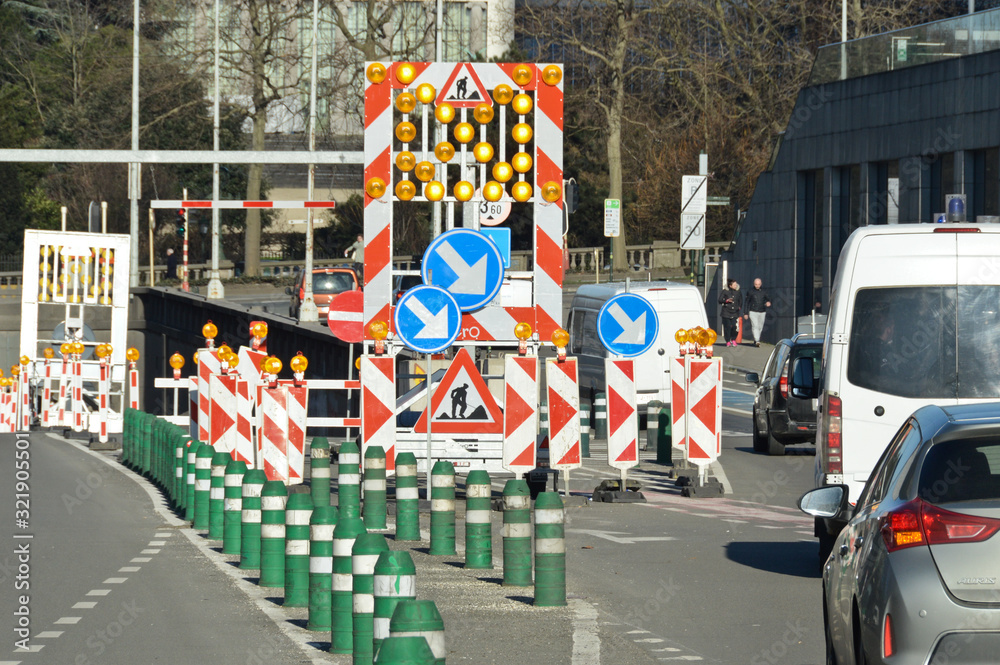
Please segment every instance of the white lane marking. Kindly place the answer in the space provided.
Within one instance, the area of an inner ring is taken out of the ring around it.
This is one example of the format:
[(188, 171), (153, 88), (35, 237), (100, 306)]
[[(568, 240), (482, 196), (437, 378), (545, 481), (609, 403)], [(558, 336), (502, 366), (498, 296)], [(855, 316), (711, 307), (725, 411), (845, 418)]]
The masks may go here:
[(92, 590), (87, 592), (86, 596), (106, 596), (110, 593), (111, 589), (98, 589), (96, 590)]
[(102, 583), (107, 584), (120, 584), (125, 582), (129, 578), (125, 577), (113, 577), (107, 579)]
[(662, 643), (666, 640), (659, 638), (645, 638), (641, 639), (637, 639), (633, 641), (638, 643), (653, 644), (657, 644)]
[(97, 603), (94, 601), (81, 601), (73, 605), (71, 609), (91, 609), (95, 607)]
[(153, 560), (149, 557), (136, 557), (132, 559), (131, 558), (130, 563), (145, 563), (150, 562)]
[(160, 553), (160, 549), (145, 549), (141, 551), (141, 554), (147, 554), (151, 555)]
[(164, 538), (171, 537), (173, 534), (170, 532), (158, 532), (154, 534), (155, 539), (156, 538)]
[(574, 616), (572, 623), (573, 627), (573, 649), (571, 665), (599, 665), (601, 648), (597, 622), (598, 612), (591, 604), (581, 599), (569, 599), (569, 605), (573, 612)]
[(83, 617), (61, 617), (53, 623), (59, 625), (72, 625), (78, 623)]
[(42, 639), (57, 638), (61, 636), (64, 631), (43, 631), (35, 635), (36, 639)]
[(148, 547), (161, 547), (166, 545), (166, 541), (158, 540), (154, 540), (149, 543)]
[(141, 570), (141, 567), (137, 566), (127, 566), (119, 569), (118, 572), (124, 573), (129, 572), (137, 572)]

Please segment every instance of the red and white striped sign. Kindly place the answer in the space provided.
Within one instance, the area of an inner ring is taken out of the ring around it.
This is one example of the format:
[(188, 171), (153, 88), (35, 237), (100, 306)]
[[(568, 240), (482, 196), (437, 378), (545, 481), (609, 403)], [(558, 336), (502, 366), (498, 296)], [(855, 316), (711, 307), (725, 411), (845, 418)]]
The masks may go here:
[(49, 427), (50, 421), (52, 408), (51, 405), (51, 376), (52, 362), (47, 357), (44, 362), (44, 368), (43, 393), (41, 405), (41, 411), (42, 427)]
[(108, 377), (108, 363), (106, 359), (100, 360), (100, 370), (98, 387), (99, 397), (99, 441), (105, 444), (108, 440), (108, 432), (107, 428), (108, 418), (108, 392), (109, 388)]
[(154, 200), (150, 202), (153, 209), (190, 208), (207, 209), (253, 209), (258, 208), (281, 209), (332, 209), (336, 205), (334, 201), (281, 201), (221, 200), (217, 201), (205, 200)]
[(70, 383), (71, 376), (68, 356), (64, 355), (62, 359), (62, 368), (59, 380), (59, 401), (57, 407), (57, 413), (56, 426), (66, 427), (69, 423), (66, 418), (66, 405)]
[(209, 419), (209, 437), (208, 442), (216, 451), (228, 453), (232, 455), (236, 447), (236, 416), (238, 407), (236, 393), (236, 377), (222, 374), (212, 374), (209, 379), (210, 412)]
[(265, 387), (262, 391), (262, 398), (260, 412), (260, 422), (258, 430), (259, 445), (263, 469), (268, 480), (281, 480), (287, 483), (289, 479), (289, 466), (287, 434), (288, 430), (287, 389), (283, 385), (273, 388)]
[(20, 423), (20, 431), (26, 432), (30, 431), (31, 411), (28, 368), (27, 366), (22, 366), (19, 376), (19, 384), (21, 412)]
[(698, 465), (709, 464), (717, 459), (721, 451), (722, 358), (689, 358), (689, 379), (687, 391), (686, 419), (687, 435), (686, 460)]
[(138, 371), (133, 364), (129, 371), (129, 404), (130, 408), (137, 410), (139, 409), (139, 394)]
[(288, 416), (287, 446), (289, 473), (288, 484), (300, 484), (304, 481), (305, 467), (305, 440), (308, 404), (308, 389), (305, 384), (298, 386), (292, 385), (286, 385), (287, 397), (286, 407)]
[(254, 399), (253, 401), (253, 392), (250, 387), (250, 382), (244, 379), (236, 379), (236, 438), (234, 458), (237, 461), (242, 461), (246, 463), (249, 469), (257, 468), (256, 455), (254, 449), (252, 423)]
[(363, 355), (361, 359), (360, 369), (361, 385), (361, 436), (362, 442), (361, 459), (363, 460), (369, 446), (381, 446), (386, 454), (386, 467), (387, 473), (395, 471), (395, 445), (396, 441), (395, 412), (396, 383), (395, 376), (395, 359), (390, 356), (375, 356)]
[(550, 467), (561, 470), (578, 468), (582, 466), (582, 460), (580, 434), (578, 369), (577, 358), (566, 358), (561, 364), (556, 358), (548, 358), (546, 362), (546, 372), (550, 458)]
[(199, 419), (200, 403), (199, 380), (199, 376), (188, 376), (189, 386), (188, 390), (189, 408), (189, 414), (190, 418), (188, 435), (193, 439), (198, 440), (200, 432)]
[(504, 439), (502, 457), (502, 464), (505, 469), (519, 475), (536, 467), (536, 442), (538, 414), (538, 356), (522, 356), (510, 354), (505, 357)]
[(637, 466), (639, 462), (638, 451), (638, 425), (636, 413), (636, 395), (634, 365), (633, 359), (615, 359), (607, 358), (606, 362), (608, 437), (608, 463), (612, 467), (624, 470)]
[(686, 432), (687, 422), (686, 415), (688, 368), (687, 359), (691, 357), (686, 355), (670, 358), (671, 393), (672, 447), (683, 451), (687, 444)]
[(210, 422), (211, 404), (209, 380), (211, 375), (221, 372), (221, 363), (219, 359), (217, 350), (208, 348), (198, 349), (198, 433), (197, 440), (204, 442), (210, 441)]
[(83, 415), (84, 407), (82, 399), (82, 362), (76, 357), (73, 362), (73, 380), (71, 406), (73, 421), (72, 427), (73, 431), (78, 432), (83, 431)]

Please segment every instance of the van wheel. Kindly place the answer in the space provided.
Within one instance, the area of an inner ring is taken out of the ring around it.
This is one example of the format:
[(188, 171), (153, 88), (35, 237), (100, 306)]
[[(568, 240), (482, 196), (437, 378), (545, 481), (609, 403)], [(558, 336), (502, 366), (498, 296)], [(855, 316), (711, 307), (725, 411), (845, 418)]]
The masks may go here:
[(777, 441), (770, 432), (768, 432), (767, 439), (767, 454), (770, 456), (783, 456), (785, 453), (785, 449), (784, 445)]
[(757, 424), (757, 412), (754, 408), (752, 418), (752, 440), (754, 453), (755, 452), (761, 453), (766, 451), (766, 442), (765, 437), (759, 430)]

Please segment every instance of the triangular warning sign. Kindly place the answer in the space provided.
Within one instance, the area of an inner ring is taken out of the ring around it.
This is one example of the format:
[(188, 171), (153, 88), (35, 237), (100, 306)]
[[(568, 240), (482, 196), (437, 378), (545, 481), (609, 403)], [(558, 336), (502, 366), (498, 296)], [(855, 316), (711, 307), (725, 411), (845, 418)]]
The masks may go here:
[(439, 105), (446, 102), (457, 108), (472, 108), (481, 103), (486, 103), (492, 106), (492, 99), (476, 72), (471, 63), (459, 63), (452, 72), (435, 101)]
[[(433, 416), (431, 432), (466, 434), (503, 434), (503, 418), (500, 410), (468, 351), (463, 348), (456, 355), (440, 383), (433, 386), (431, 402)], [(427, 431), (428, 412), (425, 408), (414, 428), (414, 432), (423, 433)]]

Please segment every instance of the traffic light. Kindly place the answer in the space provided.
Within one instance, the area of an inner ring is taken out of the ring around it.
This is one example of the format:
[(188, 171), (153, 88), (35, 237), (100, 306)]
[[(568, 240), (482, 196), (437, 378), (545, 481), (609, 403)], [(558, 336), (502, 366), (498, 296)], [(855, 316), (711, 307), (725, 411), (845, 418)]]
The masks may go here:
[(177, 235), (182, 237), (186, 235), (187, 215), (187, 209), (179, 209), (177, 212), (177, 218), (176, 223), (177, 231)]
[(565, 183), (564, 192), (564, 196), (566, 207), (567, 214), (572, 214), (577, 210), (579, 203), (579, 188), (575, 178), (571, 178)]

